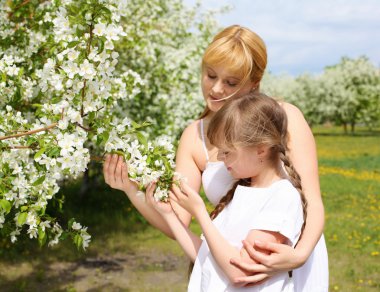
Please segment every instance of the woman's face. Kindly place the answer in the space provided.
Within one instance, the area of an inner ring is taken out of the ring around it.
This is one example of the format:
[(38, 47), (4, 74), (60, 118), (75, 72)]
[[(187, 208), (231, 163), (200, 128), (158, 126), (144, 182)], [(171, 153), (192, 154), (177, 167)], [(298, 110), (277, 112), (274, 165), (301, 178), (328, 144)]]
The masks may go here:
[(240, 80), (241, 82), (241, 77), (230, 73), (227, 68), (225, 68), (222, 66), (208, 66), (206, 65), (202, 73), (202, 92), (208, 107), (213, 113), (219, 110), (225, 102), (225, 97), (235, 98), (243, 95), (248, 93), (255, 88), (255, 83), (249, 80), (241, 87)]

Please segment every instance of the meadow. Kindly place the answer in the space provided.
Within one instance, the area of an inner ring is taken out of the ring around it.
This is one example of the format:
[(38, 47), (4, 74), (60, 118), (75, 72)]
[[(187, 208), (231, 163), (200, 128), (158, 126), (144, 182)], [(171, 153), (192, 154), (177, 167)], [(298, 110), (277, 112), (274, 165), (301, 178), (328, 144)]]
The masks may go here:
[[(186, 286), (188, 261), (174, 241), (166, 238), (148, 225), (137, 213), (123, 194), (108, 188), (101, 181), (84, 195), (78, 196), (79, 186), (64, 187), (59, 195), (65, 197), (64, 212), (55, 214), (62, 219), (74, 217), (88, 227), (93, 237), (90, 247), (86, 252), (79, 252), (69, 242), (53, 248), (39, 248), (35, 242), (21, 240), (12, 246), (7, 239), (0, 239), (0, 291), (184, 291)], [(339, 128), (313, 128), (317, 143), (321, 186), (326, 215), (325, 234), (329, 255), (330, 291), (379, 291), (380, 285), (380, 132), (358, 129), (355, 135), (344, 135)], [(199, 233), (199, 227), (194, 223), (191, 227)]]

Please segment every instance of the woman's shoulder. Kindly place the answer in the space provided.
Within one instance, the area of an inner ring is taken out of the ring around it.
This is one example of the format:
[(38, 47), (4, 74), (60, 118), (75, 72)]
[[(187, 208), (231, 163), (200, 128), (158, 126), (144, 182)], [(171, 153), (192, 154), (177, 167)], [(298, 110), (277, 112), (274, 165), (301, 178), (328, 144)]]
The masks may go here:
[(184, 140), (190, 140), (199, 137), (200, 125), (200, 120), (195, 120), (191, 122), (187, 125), (183, 132), (181, 137), (181, 141)]

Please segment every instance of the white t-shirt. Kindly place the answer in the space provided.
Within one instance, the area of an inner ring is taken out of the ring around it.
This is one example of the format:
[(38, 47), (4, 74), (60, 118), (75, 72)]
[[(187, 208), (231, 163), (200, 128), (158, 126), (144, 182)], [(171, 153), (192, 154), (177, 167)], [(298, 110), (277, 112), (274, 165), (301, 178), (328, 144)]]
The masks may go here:
[[(273, 183), (270, 187), (264, 188), (256, 188), (252, 187), (238, 186), (235, 192), (233, 199), (213, 221), (214, 224), (226, 240), (233, 246), (240, 250), (242, 246), (242, 240), (246, 238), (250, 230), (265, 230), (278, 232), (288, 238), (290, 245), (294, 246), (298, 240), (303, 222), (303, 216), (302, 205), (299, 193), (288, 180), (283, 179)], [(231, 285), (228, 279), (213, 258), (206, 241), (204, 240), (199, 250), (189, 282), (188, 291), (194, 292), (243, 291), (292, 291), (293, 288), (287, 272), (281, 273), (273, 277), (258, 286), (238, 288)]]

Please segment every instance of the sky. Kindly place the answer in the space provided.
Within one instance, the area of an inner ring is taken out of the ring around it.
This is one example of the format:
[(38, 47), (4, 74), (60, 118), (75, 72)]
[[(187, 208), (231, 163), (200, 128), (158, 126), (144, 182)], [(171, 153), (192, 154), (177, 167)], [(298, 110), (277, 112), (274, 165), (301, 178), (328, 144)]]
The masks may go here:
[[(272, 0), (202, 0), (202, 10), (219, 8), (226, 5), (231, 6), (231, 10), (216, 17), (222, 27), (237, 24), (250, 28), (263, 38), (267, 46), (268, 54), (268, 70), (275, 74), (288, 74), (296, 76), (302, 73), (318, 74), (323, 71), (324, 67), (339, 63), (343, 56), (355, 58), (365, 54), (375, 66), (380, 67), (380, 0)], [(184, 0), (187, 5), (193, 5), (197, 0)]]

